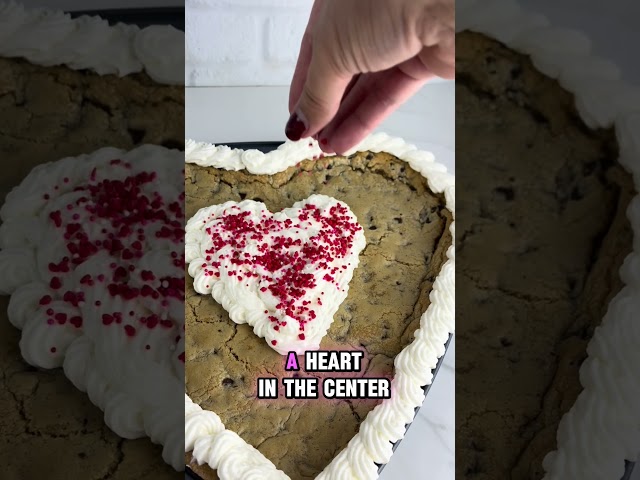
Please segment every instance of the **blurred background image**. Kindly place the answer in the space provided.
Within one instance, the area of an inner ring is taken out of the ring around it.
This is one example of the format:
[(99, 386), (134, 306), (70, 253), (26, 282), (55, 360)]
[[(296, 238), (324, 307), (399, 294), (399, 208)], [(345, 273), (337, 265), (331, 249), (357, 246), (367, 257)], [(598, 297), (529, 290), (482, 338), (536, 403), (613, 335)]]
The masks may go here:
[(184, 61), (183, 6), (176, 2), (61, 2), (0, 2), (3, 41), (0, 47), (0, 150), (3, 160), (0, 169), (0, 375), (0, 407), (4, 412), (0, 427), (0, 457), (3, 463), (2, 478), (20, 479), (181, 478), (183, 474), (184, 423), (182, 398), (184, 299), (183, 257)]

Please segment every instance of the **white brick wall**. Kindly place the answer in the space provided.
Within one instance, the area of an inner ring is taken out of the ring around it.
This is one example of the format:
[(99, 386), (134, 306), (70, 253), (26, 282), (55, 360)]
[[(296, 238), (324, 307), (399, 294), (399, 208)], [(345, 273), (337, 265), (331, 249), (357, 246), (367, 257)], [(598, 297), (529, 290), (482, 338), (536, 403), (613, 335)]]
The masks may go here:
[(188, 86), (289, 85), (293, 73), (301, 39), (305, 28), (313, 1), (309, 0), (186, 0), (186, 50), (185, 81)]

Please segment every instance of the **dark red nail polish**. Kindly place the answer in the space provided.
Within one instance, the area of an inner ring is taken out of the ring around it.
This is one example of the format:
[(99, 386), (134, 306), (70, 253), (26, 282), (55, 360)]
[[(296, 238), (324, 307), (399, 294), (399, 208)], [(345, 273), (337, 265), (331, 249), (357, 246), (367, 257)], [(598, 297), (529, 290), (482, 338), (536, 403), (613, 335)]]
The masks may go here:
[(297, 141), (301, 139), (303, 135), (306, 130), (306, 126), (300, 119), (296, 113), (293, 113), (286, 124), (285, 131), (287, 138), (293, 141)]

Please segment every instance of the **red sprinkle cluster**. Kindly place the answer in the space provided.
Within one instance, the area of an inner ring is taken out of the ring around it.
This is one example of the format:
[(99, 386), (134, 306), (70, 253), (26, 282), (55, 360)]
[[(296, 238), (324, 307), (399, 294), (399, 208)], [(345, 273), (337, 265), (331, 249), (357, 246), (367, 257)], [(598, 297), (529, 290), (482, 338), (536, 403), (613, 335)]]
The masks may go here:
[[(182, 208), (184, 192), (174, 199), (165, 198), (156, 191), (149, 195), (142, 191), (155, 183), (158, 176), (153, 172), (130, 173), (131, 165), (119, 159), (110, 161), (111, 171), (124, 168), (129, 174), (122, 180), (99, 179), (97, 169), (93, 169), (86, 184), (75, 187), (72, 191), (78, 193), (78, 198), (60, 209), (51, 211), (49, 219), (65, 242), (66, 250), (58, 260), (48, 264), (50, 274), (49, 285), (55, 293), (56, 299), (76, 307), (84, 305), (86, 293), (92, 288), (99, 288), (111, 297), (125, 300), (152, 299), (166, 309), (171, 298), (182, 302), (184, 298), (184, 212)], [(175, 323), (157, 315), (135, 318), (135, 311), (98, 313), (103, 326), (120, 325), (128, 337), (135, 337), (140, 329), (173, 328)], [(168, 242), (176, 276), (157, 276), (153, 271), (137, 269), (136, 264), (145, 253), (145, 242)], [(100, 252), (107, 253), (112, 260), (104, 272), (83, 275), (78, 284), (72, 277), (74, 269)], [(68, 322), (75, 328), (82, 328), (83, 318), (79, 316), (67, 318), (67, 314), (47, 308), (48, 325), (63, 325)], [(43, 307), (53, 303), (52, 295), (44, 295), (39, 302)], [(64, 177), (63, 184), (54, 186), (53, 190), (59, 193), (70, 180)], [(54, 197), (51, 193), (43, 193), (44, 201)], [(93, 304), (98, 310), (103, 303), (97, 299)], [(57, 350), (54, 345), (50, 350), (54, 354)], [(181, 338), (179, 334), (175, 340), (177, 344)], [(180, 358), (184, 361), (184, 353)]]
[[(214, 246), (207, 250), (205, 261), (202, 265), (205, 276), (212, 277), (213, 282), (223, 275), (241, 282), (254, 278), (258, 280), (259, 290), (263, 293), (270, 292), (278, 301), (275, 312), (263, 311), (276, 331), (287, 324), (287, 317), (299, 324), (299, 340), (305, 340), (305, 325), (316, 318), (314, 304), (322, 305), (321, 298), (306, 300), (307, 292), (317, 286), (320, 279), (341, 289), (334, 277), (341, 267), (333, 265), (334, 260), (346, 257), (352, 249), (355, 235), (361, 228), (342, 204), (337, 204), (324, 211), (311, 204), (306, 204), (295, 219), (277, 220), (270, 212), (263, 210), (260, 214), (261, 219), (257, 222), (251, 218), (251, 213), (234, 206), (222, 215), (204, 220), (203, 223), (211, 222), (205, 229)], [(320, 231), (307, 241), (290, 235), (311, 229)], [(260, 252), (253, 255), (246, 250), (250, 244)], [(273, 345), (277, 345), (277, 340), (271, 340)]]

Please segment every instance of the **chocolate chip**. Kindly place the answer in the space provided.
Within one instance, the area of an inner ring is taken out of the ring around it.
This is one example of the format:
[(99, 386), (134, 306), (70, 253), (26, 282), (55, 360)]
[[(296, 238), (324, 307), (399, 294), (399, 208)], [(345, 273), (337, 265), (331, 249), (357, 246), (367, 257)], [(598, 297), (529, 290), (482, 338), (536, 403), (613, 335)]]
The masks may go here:
[(504, 200), (509, 201), (513, 201), (515, 196), (514, 188), (510, 187), (498, 187), (494, 189), (495, 193)]
[(136, 145), (140, 143), (144, 138), (146, 133), (146, 131), (141, 129), (137, 129), (129, 128), (128, 131), (130, 137), (133, 144)]
[(184, 150), (184, 143), (179, 141), (173, 140), (167, 140), (163, 142), (162, 141), (161, 145), (166, 148), (171, 149), (180, 150)]

